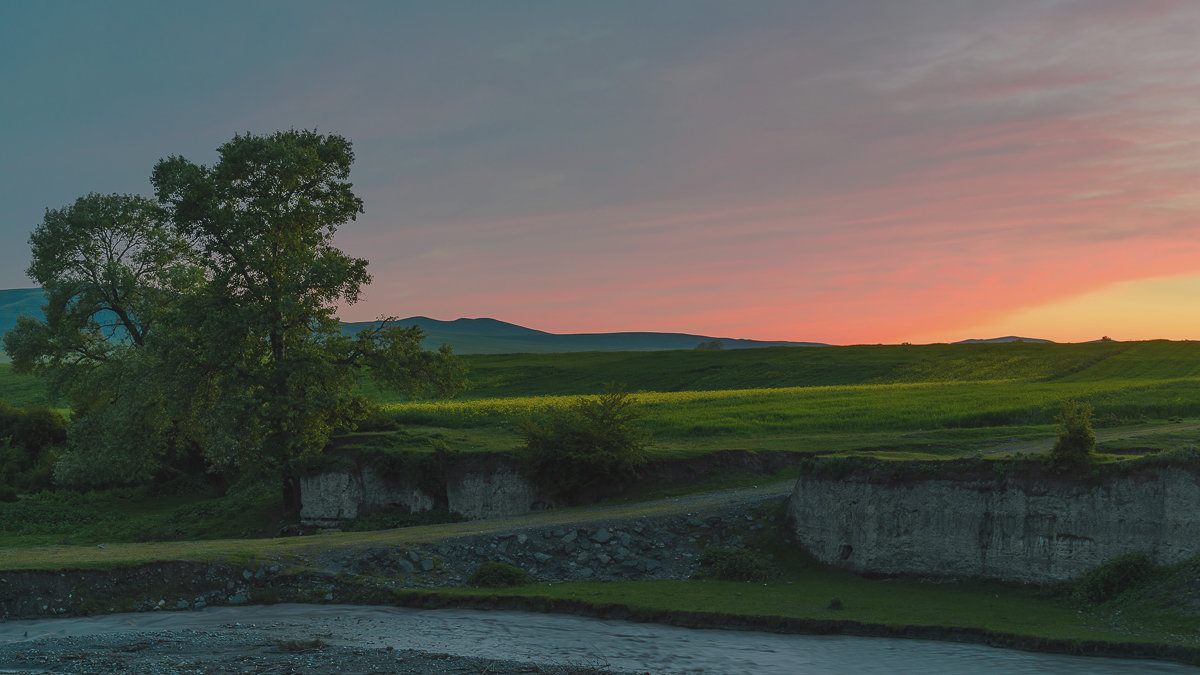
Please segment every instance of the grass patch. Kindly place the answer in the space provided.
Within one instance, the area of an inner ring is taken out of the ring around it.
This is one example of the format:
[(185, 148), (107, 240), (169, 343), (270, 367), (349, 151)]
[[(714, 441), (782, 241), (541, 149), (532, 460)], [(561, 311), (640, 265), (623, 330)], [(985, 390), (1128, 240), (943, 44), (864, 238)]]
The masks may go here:
[(222, 497), (205, 486), (179, 481), (168, 485), (121, 488), (83, 493), (69, 490), (48, 491), (22, 496), (15, 502), (0, 504), (0, 548), (56, 545), (113, 543), (122, 542), (221, 539), (262, 536), (279, 515), (280, 499), (274, 484), (251, 484), (240, 486)]
[(531, 576), (524, 570), (509, 563), (490, 561), (480, 565), (467, 580), (467, 585), (482, 587), (500, 587), (519, 586), (528, 584)]
[[(488, 595), (583, 601), (596, 605), (619, 604), (646, 615), (664, 611), (708, 613), (821, 620), (849, 620), (897, 627), (911, 625), (975, 628), (998, 632), (1066, 640), (1106, 640), (1116, 642), (1140, 642), (1200, 646), (1200, 618), (1177, 613), (1120, 611), (1115, 607), (1081, 609), (1067, 601), (1047, 597), (1038, 591), (988, 583), (931, 584), (900, 579), (872, 580), (837, 571), (809, 569), (802, 575), (794, 573), (768, 582), (738, 582), (718, 580), (544, 583), (512, 588), (489, 589)], [(470, 589), (444, 589), (436, 593), (452, 597), (478, 597), (478, 591)], [(1118, 616), (1123, 618), (1116, 627), (1112, 624)], [(839, 609), (831, 599), (840, 600)]]

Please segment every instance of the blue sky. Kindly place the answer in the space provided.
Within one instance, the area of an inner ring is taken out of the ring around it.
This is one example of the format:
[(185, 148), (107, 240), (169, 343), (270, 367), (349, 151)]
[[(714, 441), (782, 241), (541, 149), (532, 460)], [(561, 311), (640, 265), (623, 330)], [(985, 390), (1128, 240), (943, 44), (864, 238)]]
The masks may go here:
[(351, 175), (367, 212), (340, 232), (338, 242), (349, 253), (370, 259), (375, 281), (362, 302), (341, 312), (350, 321), (381, 315), (490, 316), (551, 331), (672, 330), (735, 336), (837, 342), (926, 341), (1022, 332), (1060, 340), (1199, 336), (1187, 292), (1200, 276), (1196, 231), (1200, 71), (1200, 5), (1177, 1), (1057, 0), (892, 0), (655, 2), (9, 2), (0, 7), (0, 78), (7, 93), (0, 109), (0, 287), (26, 287), (27, 239), (43, 213), (89, 192), (147, 193), (153, 163), (174, 153), (205, 164), (234, 133), (311, 127), (351, 138), (358, 158)]

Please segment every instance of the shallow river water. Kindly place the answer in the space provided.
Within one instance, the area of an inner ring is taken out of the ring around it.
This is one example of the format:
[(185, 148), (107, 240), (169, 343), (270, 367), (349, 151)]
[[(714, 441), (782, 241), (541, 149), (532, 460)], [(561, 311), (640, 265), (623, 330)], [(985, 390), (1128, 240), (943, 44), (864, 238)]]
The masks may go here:
[(1182, 665), (1149, 661), (1093, 658), (1021, 652), (977, 645), (930, 641), (836, 636), (786, 635), (759, 632), (690, 629), (654, 624), (604, 620), (566, 615), (453, 609), (433, 610), (364, 606), (279, 604), (270, 606), (220, 607), (196, 611), (138, 613), (76, 618), (0, 622), (0, 645), (47, 637), (190, 629), (254, 632), (283, 639), (320, 639), (330, 644), (364, 647), (390, 647), (460, 655), (551, 663), (608, 663), (613, 669), (671, 673), (781, 673), (796, 674), (839, 673), (1054, 673), (1180, 673), (1197, 671)]

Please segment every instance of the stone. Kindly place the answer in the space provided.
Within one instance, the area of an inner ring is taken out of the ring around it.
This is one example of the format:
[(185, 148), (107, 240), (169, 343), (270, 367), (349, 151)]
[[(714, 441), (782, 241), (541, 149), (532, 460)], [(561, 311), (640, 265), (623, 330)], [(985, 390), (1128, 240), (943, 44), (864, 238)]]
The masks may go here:
[(455, 482), (446, 485), (446, 491), (449, 510), (461, 514), (469, 520), (474, 520), (507, 516), (526, 513), (537, 499), (537, 494), (532, 485), (520, 475), (504, 466), (489, 474), (468, 473)]
[(600, 528), (591, 536), (591, 540), (597, 543), (603, 544), (612, 539), (613, 535), (607, 528)]
[(564, 535), (561, 539), (565, 543), (570, 543), (574, 542), (577, 538), (577, 532), (573, 530)]
[(786, 506), (800, 544), (823, 562), (860, 572), (921, 575), (933, 577), (981, 577), (1017, 582), (1044, 584), (1072, 579), (1125, 552), (1139, 550), (1152, 554), (1158, 564), (1173, 564), (1200, 554), (1200, 483), (1193, 472), (1183, 467), (1149, 467), (1085, 484), (1055, 477), (983, 474), (956, 480), (937, 477), (889, 483), (862, 476), (833, 480), (802, 476), (797, 482)]
[(426, 572), (431, 571), (435, 568), (435, 562), (429, 559), (423, 559), (420, 564), (421, 569)]

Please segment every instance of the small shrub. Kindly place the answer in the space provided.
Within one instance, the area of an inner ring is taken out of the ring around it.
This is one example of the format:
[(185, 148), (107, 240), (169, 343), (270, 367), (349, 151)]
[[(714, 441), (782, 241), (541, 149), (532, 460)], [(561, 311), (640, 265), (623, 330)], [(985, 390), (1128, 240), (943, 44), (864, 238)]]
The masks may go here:
[(66, 420), (61, 414), (43, 405), (28, 405), (18, 408), (0, 400), (0, 480), (22, 492), (34, 492), (51, 486), (51, 467), (66, 439)]
[(717, 548), (709, 547), (700, 556), (700, 563), (703, 569), (697, 576), (701, 578), (707, 578), (728, 581), (763, 581), (771, 576), (770, 565), (758, 554), (743, 547)]
[(1047, 466), (1052, 470), (1059, 473), (1094, 463), (1096, 456), (1095, 450), (1096, 438), (1091, 425), (1092, 407), (1089, 403), (1084, 403), (1068, 400), (1063, 403), (1062, 410), (1055, 420), (1059, 422), (1056, 441), (1046, 460)]
[(529, 473), (535, 484), (555, 497), (570, 502), (585, 501), (584, 496), (595, 496), (618, 489), (623, 482), (634, 478), (646, 459), (642, 432), (634, 425), (640, 414), (629, 394), (611, 385), (605, 393), (597, 397), (578, 398), (570, 407), (552, 410), (541, 420), (528, 417), (517, 422), (518, 431), (524, 436), (525, 442), (521, 452)]
[(10, 485), (0, 484), (0, 502), (12, 503), (18, 500), (17, 491)]
[(843, 601), (838, 597), (832, 597), (827, 607), (831, 610), (843, 610), (844, 606)]
[(1113, 558), (1085, 574), (1072, 584), (1071, 598), (1080, 602), (1100, 603), (1106, 602), (1142, 585), (1150, 578), (1156, 567), (1149, 555), (1142, 551), (1135, 551)]
[(489, 561), (480, 565), (467, 581), (468, 585), (474, 586), (487, 587), (517, 586), (526, 584), (530, 582), (529, 574), (525, 570), (507, 563)]

